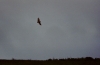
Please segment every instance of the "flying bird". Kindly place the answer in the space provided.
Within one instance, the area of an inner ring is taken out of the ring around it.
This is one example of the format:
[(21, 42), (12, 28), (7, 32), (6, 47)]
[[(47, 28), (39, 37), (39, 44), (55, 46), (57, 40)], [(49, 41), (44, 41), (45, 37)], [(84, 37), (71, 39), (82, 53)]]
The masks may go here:
[(40, 26), (41, 24), (41, 22), (39, 18), (38, 17), (37, 22)]

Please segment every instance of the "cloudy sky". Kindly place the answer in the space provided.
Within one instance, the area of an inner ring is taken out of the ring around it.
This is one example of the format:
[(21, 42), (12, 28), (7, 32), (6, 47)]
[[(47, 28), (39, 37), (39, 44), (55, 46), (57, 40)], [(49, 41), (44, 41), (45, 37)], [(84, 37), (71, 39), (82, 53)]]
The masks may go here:
[[(96, 57), (100, 57), (100, 0), (0, 0), (0, 59), (13, 59), (11, 58), (20, 59), (30, 59), (37, 60), (35, 59), (42, 60), (40, 59), (58, 58), (62, 58), (75, 57), (73, 58), (81, 57), (85, 57), (90, 56), (94, 58)], [(42, 26), (41, 26), (37, 23), (37, 19), (38, 17), (40, 18)]]

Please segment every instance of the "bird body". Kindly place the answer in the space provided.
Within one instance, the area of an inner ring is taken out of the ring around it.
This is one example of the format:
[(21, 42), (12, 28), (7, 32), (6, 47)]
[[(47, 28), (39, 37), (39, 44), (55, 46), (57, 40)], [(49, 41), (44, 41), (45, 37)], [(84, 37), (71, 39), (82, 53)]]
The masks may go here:
[(40, 26), (41, 24), (41, 22), (39, 18), (38, 17), (37, 22)]

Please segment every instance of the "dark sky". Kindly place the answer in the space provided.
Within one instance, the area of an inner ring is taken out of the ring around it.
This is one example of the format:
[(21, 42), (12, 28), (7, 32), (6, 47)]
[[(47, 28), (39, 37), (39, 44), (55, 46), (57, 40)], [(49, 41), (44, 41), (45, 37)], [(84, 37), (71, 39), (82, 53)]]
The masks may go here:
[[(57, 58), (61, 58), (76, 57), (74, 58), (81, 57), (85, 57), (89, 56), (94, 57), (100, 57), (100, 14), (100, 0), (0, 0), (0, 58), (3, 59), (13, 59), (11, 58), (20, 59), (32, 59), (36, 60), (37, 59), (41, 60), (42, 59)], [(37, 19), (38, 17), (40, 18), (42, 25), (41, 27), (37, 22)]]

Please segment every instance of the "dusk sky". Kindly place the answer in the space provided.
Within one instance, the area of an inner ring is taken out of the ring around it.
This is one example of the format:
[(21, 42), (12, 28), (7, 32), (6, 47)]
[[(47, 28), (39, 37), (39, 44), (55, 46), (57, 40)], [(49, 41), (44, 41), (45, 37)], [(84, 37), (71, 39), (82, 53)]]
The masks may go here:
[[(66, 58), (73, 57), (71, 58), (90, 57), (94, 57), (92, 58), (99, 57), (100, 59), (100, 0), (0, 0), (0, 59), (13, 59), (11, 58), (20, 59), (28, 59), (39, 60), (43, 60), (51, 58)], [(37, 19), (38, 17), (40, 18), (42, 26), (41, 26), (37, 23)]]

